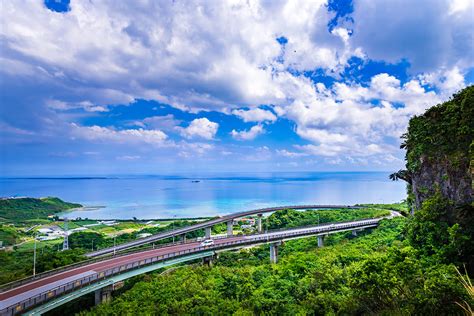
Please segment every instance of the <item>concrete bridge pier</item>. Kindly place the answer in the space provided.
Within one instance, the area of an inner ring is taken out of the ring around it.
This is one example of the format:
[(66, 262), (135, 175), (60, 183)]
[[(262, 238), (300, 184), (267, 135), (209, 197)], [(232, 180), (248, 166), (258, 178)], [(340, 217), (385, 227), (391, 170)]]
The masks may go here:
[(181, 236), (180, 234), (180, 239), (182, 243), (186, 243), (186, 234), (182, 234)]
[(278, 261), (278, 248), (281, 244), (281, 242), (273, 242), (275, 243), (270, 243), (270, 261), (272, 264), (276, 264)]
[(98, 305), (104, 303), (109, 303), (112, 299), (112, 297), (113, 285), (112, 285), (102, 288), (95, 291), (95, 305)]
[(218, 258), (218, 255), (216, 254), (213, 255), (205, 257), (202, 258), (202, 264), (204, 265), (208, 265), (206, 266), (212, 267), (213, 265), (214, 260)]
[(364, 230), (363, 228), (359, 228), (361, 229), (356, 229), (352, 230), (352, 234), (353, 236), (357, 236), (357, 232), (360, 232)]
[(318, 247), (320, 248), (324, 246), (324, 241), (325, 235), (321, 235), (319, 236), (318, 237)]
[(205, 239), (211, 239), (211, 231), (212, 227), (206, 227), (205, 230)]
[(233, 236), (233, 220), (231, 220), (227, 222), (227, 236), (229, 237)]
[(257, 231), (258, 233), (262, 233), (262, 218), (263, 214), (258, 214), (257, 217)]

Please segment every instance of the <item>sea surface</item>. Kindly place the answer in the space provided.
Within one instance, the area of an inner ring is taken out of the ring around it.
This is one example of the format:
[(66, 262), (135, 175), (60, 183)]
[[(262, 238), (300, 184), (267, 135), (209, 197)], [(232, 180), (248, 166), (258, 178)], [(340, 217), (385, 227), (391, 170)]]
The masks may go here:
[(388, 173), (378, 172), (331, 172), (317, 173), (299, 172), (297, 173), (272, 173), (252, 174), (248, 173), (230, 174), (212, 174), (161, 176), (134, 176), (47, 178), (0, 178), (0, 197), (23, 196), (35, 197), (56, 196), (66, 201), (80, 203), (85, 206), (102, 207), (89, 210), (79, 210), (66, 213), (68, 218), (113, 219), (130, 219), (134, 217), (144, 219), (199, 217), (221, 215), (233, 212), (272, 206), (303, 204), (342, 204), (346, 205), (360, 203), (387, 203), (398, 202), (406, 198), (404, 182), (393, 182), (388, 179)]

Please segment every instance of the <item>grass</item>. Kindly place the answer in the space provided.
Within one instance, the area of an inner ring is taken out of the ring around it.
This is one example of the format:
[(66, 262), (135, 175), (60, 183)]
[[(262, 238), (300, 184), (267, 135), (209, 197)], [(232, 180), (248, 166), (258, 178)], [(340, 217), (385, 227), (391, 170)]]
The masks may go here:
[[(456, 267), (456, 271), (458, 274), (458, 278), (463, 287), (465, 288), (466, 292), (471, 299), (471, 301), (474, 301), (474, 287), (471, 280), (467, 274), (463, 275)], [(463, 301), (462, 303), (458, 302), (455, 303), (460, 306), (464, 311), (466, 315), (474, 315), (474, 311), (472, 307), (467, 301)]]
[[(63, 241), (63, 238), (59, 238), (59, 239), (43, 241), (37, 241), (36, 244), (37, 249), (45, 248), (46, 247), (53, 248), (59, 246), (57, 245), (62, 245)], [(34, 247), (34, 241), (32, 238), (31, 241), (28, 241), (16, 246), (16, 251), (20, 252), (24, 252), (33, 251)]]

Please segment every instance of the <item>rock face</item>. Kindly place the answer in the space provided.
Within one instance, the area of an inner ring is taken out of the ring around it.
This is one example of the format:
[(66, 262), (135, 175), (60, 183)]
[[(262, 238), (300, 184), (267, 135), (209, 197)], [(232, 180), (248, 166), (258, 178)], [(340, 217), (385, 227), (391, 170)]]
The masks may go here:
[(414, 117), (410, 120), (408, 131), (403, 137), (405, 140), (401, 147), (406, 149), (406, 170), (401, 170), (390, 177), (394, 179), (402, 179), (408, 182), (409, 202), (414, 210), (419, 209), (425, 200), (437, 193), (450, 200), (453, 204), (453, 209), (448, 215), (448, 221), (453, 222), (457, 221), (458, 215), (455, 210), (461, 206), (465, 209), (472, 209), (473, 201), (474, 146), (474, 86), (470, 86), (454, 95), (452, 99), (444, 103), (433, 107), (426, 111), (423, 115)]
[[(469, 157), (458, 157), (455, 162), (447, 156), (436, 158), (430, 158), (426, 156), (421, 156), (418, 169), (411, 173), (411, 190), (414, 198), (413, 205), (415, 209), (419, 209), (424, 200), (432, 196), (438, 191), (443, 196), (454, 202), (454, 205), (470, 205), (473, 201), (473, 170), (471, 166)], [(456, 219), (453, 213), (449, 220), (454, 223)]]

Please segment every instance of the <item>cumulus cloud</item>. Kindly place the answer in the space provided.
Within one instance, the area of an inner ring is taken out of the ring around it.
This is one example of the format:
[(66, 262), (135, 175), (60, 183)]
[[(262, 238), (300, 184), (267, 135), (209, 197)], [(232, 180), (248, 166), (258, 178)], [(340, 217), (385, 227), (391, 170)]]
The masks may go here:
[(96, 126), (98, 125), (90, 126), (80, 126), (74, 123), (71, 124), (72, 130), (72, 137), (77, 138), (81, 138), (94, 141), (125, 143), (131, 142), (132, 143), (145, 143), (157, 145), (163, 144), (167, 137), (165, 133), (159, 130), (130, 129), (122, 130), (116, 130), (111, 128)]
[[(344, 64), (337, 50), (345, 45), (339, 35), (326, 32), (326, 25), (332, 17), (323, 0), (316, 1), (266, 2), (253, 1), (249, 2), (135, 2), (117, 6), (114, 1), (94, 2), (71, 2), (69, 13), (61, 14), (47, 10), (41, 2), (34, 2), (25, 6), (9, 2), (4, 5), (1, 33), (4, 52), (6, 71), (22, 68), (28, 71), (28, 65), (39, 66), (50, 79), (71, 83), (78, 96), (87, 93), (90, 103), (107, 105), (131, 102), (138, 98), (158, 100), (180, 108), (200, 109), (223, 108), (239, 104), (253, 105), (280, 101), (286, 98), (283, 89), (274, 83), (273, 72), (288, 67), (303, 69), (320, 67), (329, 68)], [(274, 39), (282, 34), (289, 39), (285, 49)], [(278, 56), (283, 56), (284, 64), (276, 62)]]
[(164, 131), (172, 131), (176, 130), (178, 126), (183, 121), (177, 119), (171, 114), (167, 115), (157, 116), (148, 117), (140, 121), (134, 121), (130, 124), (137, 126), (145, 128), (145, 127), (153, 129), (158, 129)]
[(436, 1), (424, 0), (420, 1), (400, 0), (383, 1), (357, 0), (354, 4), (354, 12), (352, 16), (354, 20), (354, 34), (351, 39), (352, 45), (360, 46), (367, 54), (368, 58), (390, 62), (397, 62), (406, 58), (411, 64), (410, 71), (415, 72), (431, 72), (443, 67), (449, 69), (455, 66), (465, 68), (474, 66), (474, 31), (474, 21), (473, 17), (474, 7), (474, 2), (470, 0), (450, 1)]
[(237, 140), (252, 140), (256, 138), (260, 134), (264, 133), (264, 129), (262, 125), (255, 125), (248, 130), (244, 130), (240, 131), (232, 130), (231, 133), (232, 137)]
[(194, 138), (201, 138), (205, 139), (210, 140), (214, 139), (218, 129), (219, 125), (218, 123), (212, 122), (205, 118), (198, 118), (200, 119), (195, 119), (190, 123), (188, 127), (179, 129), (182, 136), (189, 139)]
[(433, 91), (427, 91), (422, 86), (421, 79), (414, 79), (403, 84), (396, 78), (385, 73), (373, 76), (368, 87), (357, 84), (337, 83), (331, 89), (307, 83), (308, 87), (292, 104), (286, 107), (284, 115), (296, 123), (295, 133), (312, 143), (296, 147), (306, 153), (318, 156), (332, 156), (341, 155), (364, 156), (375, 155), (382, 152), (393, 153), (398, 151), (399, 138), (406, 129), (409, 118), (414, 115), (422, 113), (425, 109), (441, 101), (440, 97)]
[(233, 114), (240, 117), (244, 122), (262, 122), (266, 121), (273, 122), (277, 120), (277, 117), (271, 111), (265, 110), (258, 108), (254, 108), (256, 109), (244, 110), (240, 110), (242, 109), (232, 111), (232, 115)]
[[(172, 114), (128, 119), (126, 128), (102, 127), (98, 125), (118, 126), (110, 112), (117, 105), (134, 106), (134, 100), (141, 99), (160, 102), (193, 114), (205, 111), (219, 111), (258, 124), (247, 130), (232, 125), (229, 129), (234, 140), (251, 140), (264, 132), (264, 124), (289, 120), (294, 132), (301, 138), (291, 151), (276, 152), (281, 157), (323, 156), (335, 161), (334, 156), (351, 157), (353, 163), (362, 163), (370, 155), (383, 162), (400, 155), (398, 149), (399, 137), (405, 130), (409, 118), (448, 98), (450, 94), (466, 85), (464, 76), (474, 65), (472, 1), (424, 1), (393, 0), (381, 2), (355, 0), (352, 17), (328, 30), (328, 25), (337, 14), (329, 11), (326, 0), (276, 1), (221, 1), (217, 2), (183, 1), (156, 2), (142, 1), (120, 3), (107, 1), (72, 1), (68, 13), (51, 12), (40, 0), (27, 3), (8, 1), (3, 3), (0, 22), (0, 68), (2, 95), (0, 126), (6, 126), (1, 133), (13, 141), (35, 140), (39, 142), (69, 135), (84, 141), (167, 145), (174, 146), (183, 158), (213, 150), (208, 145), (169, 141), (166, 133), (176, 133), (191, 141), (215, 139), (219, 124), (204, 118), (195, 119), (187, 126)], [(394, 63), (406, 60), (409, 65), (407, 80), (386, 73), (375, 74), (368, 82), (359, 83), (355, 78), (341, 78), (350, 58), (355, 56), (363, 59)], [(336, 81), (330, 85), (306, 77), (311, 72), (319, 73)], [(105, 124), (84, 126), (83, 117), (104, 118)], [(391, 156), (381, 156), (384, 150)]]

